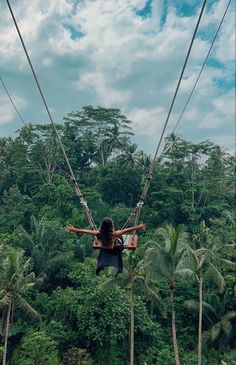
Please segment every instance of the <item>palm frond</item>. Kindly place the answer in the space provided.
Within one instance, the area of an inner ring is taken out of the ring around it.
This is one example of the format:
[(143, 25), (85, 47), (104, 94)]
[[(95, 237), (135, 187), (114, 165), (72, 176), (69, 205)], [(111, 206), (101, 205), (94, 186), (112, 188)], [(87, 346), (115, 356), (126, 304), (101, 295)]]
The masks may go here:
[(150, 287), (146, 281), (144, 281), (146, 288), (147, 294), (149, 295), (150, 299), (154, 301), (159, 309), (163, 317), (166, 318), (166, 309), (163, 302), (157, 293), (152, 289)]
[(8, 291), (4, 293), (0, 298), (0, 307), (5, 307), (3, 306), (9, 305), (12, 299), (12, 297), (11, 293), (9, 293)]
[(148, 250), (149, 249), (155, 246), (154, 242), (150, 241), (148, 241), (138, 248), (138, 252), (141, 257), (145, 257), (146, 254)]
[(114, 288), (114, 287), (118, 285), (119, 281), (117, 277), (117, 279), (115, 278), (112, 278), (108, 279), (103, 282), (99, 285), (99, 288), (106, 290), (110, 290)]
[(184, 307), (190, 310), (198, 311), (199, 303), (197, 301), (193, 300), (186, 300), (184, 303)]
[(123, 273), (118, 275), (117, 277), (114, 276), (116, 272), (117, 271), (112, 268), (109, 268), (110, 271), (109, 272), (111, 276), (111, 277), (102, 282), (98, 287), (104, 290), (109, 290), (115, 287), (115, 286), (119, 286), (124, 287), (128, 285), (129, 281), (129, 272), (124, 267)]
[(151, 252), (157, 252), (161, 254), (164, 254), (166, 251), (161, 245), (156, 242), (154, 242), (156, 243), (152, 246), (148, 248), (147, 247), (146, 255), (149, 256)]
[(185, 279), (196, 279), (196, 274), (193, 270), (186, 268), (182, 268), (184, 269), (177, 269), (175, 272), (176, 275), (181, 277)]
[(222, 324), (218, 323), (217, 324), (213, 326), (209, 332), (210, 337), (209, 335), (211, 341), (214, 342), (215, 342), (218, 337), (219, 337), (221, 330), (221, 325)]
[(145, 271), (150, 280), (157, 281), (162, 278), (164, 277), (167, 278), (169, 277), (169, 273), (168, 269), (163, 261), (159, 261), (159, 263), (156, 262), (156, 263), (152, 260), (146, 260), (145, 264), (144, 265)]
[(185, 232), (185, 229), (184, 224), (180, 224), (176, 227), (176, 230), (178, 237), (181, 237), (179, 236)]
[(236, 263), (232, 261), (226, 259), (220, 258), (218, 258), (215, 260), (222, 264), (222, 266), (226, 269), (230, 270), (234, 272), (236, 272)]
[(210, 257), (214, 256), (213, 252), (211, 252), (213, 251), (209, 249), (204, 247), (200, 247), (202, 248), (197, 249), (195, 252), (198, 257), (201, 257), (203, 255)]
[(157, 237), (161, 244), (159, 246), (166, 250), (169, 250), (171, 245), (170, 240), (168, 237), (168, 234), (166, 229), (162, 227), (160, 228), (158, 228), (157, 233)]
[(17, 306), (21, 309), (32, 318), (36, 319), (41, 320), (41, 315), (35, 310), (34, 309), (21, 295), (17, 294), (16, 295), (16, 302)]
[(138, 286), (139, 284), (143, 287), (145, 285), (143, 285), (145, 281), (145, 280), (144, 276), (140, 275), (137, 275), (133, 276), (132, 280), (133, 284), (136, 283), (137, 283)]
[(224, 314), (223, 320), (227, 320), (228, 321), (233, 319), (236, 318), (236, 311), (232, 311), (228, 312), (225, 316)]
[(206, 256), (204, 255), (202, 256), (201, 256), (199, 261), (198, 264), (197, 269), (198, 271), (202, 269), (206, 259)]
[(236, 247), (236, 243), (232, 243), (230, 244), (222, 245), (222, 246), (217, 248), (217, 252), (220, 253), (223, 251), (223, 252), (227, 252), (227, 254), (229, 253), (233, 255), (234, 255)]
[(231, 338), (232, 334), (233, 327), (231, 322), (230, 321), (230, 320), (235, 318), (236, 316), (236, 312), (232, 312), (234, 311), (228, 313), (208, 331), (205, 334), (206, 338), (212, 342), (214, 342), (218, 340), (221, 335), (223, 336), (225, 342), (229, 339)]
[(4, 289), (0, 291), (0, 300), (5, 296), (8, 291), (6, 290), (8, 289)]
[(226, 338), (230, 338), (230, 337), (232, 333), (232, 325), (230, 321), (224, 320), (226, 321), (221, 321), (221, 328), (224, 333), (224, 336), (228, 337)]
[[(216, 320), (217, 316), (216, 312), (213, 306), (212, 306), (208, 303), (204, 301), (202, 302), (203, 312), (203, 316), (207, 321), (211, 323), (215, 320)], [(198, 313), (199, 311), (199, 302), (194, 300), (186, 300), (184, 303), (184, 307), (189, 310)]]
[(171, 249), (172, 255), (175, 255), (179, 245), (180, 245), (181, 241), (180, 241), (182, 234), (183, 236), (184, 230), (184, 225), (180, 224), (175, 228), (171, 226), (166, 226), (168, 234), (171, 244)]
[(197, 267), (198, 263), (198, 258), (194, 250), (189, 246), (187, 246), (186, 249), (188, 253), (189, 253), (191, 258), (192, 258), (194, 262), (194, 266)]
[(181, 249), (177, 252), (176, 252), (175, 256), (172, 260), (175, 265), (175, 269), (176, 269), (182, 265), (184, 260), (184, 256), (186, 252), (186, 250), (187, 249), (183, 248)]
[(25, 276), (23, 276), (19, 279), (18, 286), (19, 287), (24, 290), (24, 289), (31, 288), (35, 285), (35, 275), (32, 271), (31, 273)]
[(225, 289), (225, 282), (224, 278), (217, 268), (210, 262), (208, 262), (209, 266), (209, 270), (207, 272), (211, 274), (211, 277), (214, 282), (215, 282), (219, 289), (220, 293), (222, 293)]

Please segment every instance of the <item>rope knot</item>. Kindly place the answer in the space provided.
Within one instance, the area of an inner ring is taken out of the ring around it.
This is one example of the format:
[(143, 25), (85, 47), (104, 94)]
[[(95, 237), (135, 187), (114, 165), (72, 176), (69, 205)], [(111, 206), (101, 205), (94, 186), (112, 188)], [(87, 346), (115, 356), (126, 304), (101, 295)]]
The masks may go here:
[(145, 202), (141, 201), (137, 203), (137, 207), (135, 208), (140, 209), (143, 207), (144, 203)]
[(88, 205), (86, 201), (82, 200), (80, 201), (82, 202), (80, 202), (82, 206), (86, 208), (87, 209), (88, 209)]
[(76, 178), (70, 175), (69, 176), (71, 180), (75, 185), (76, 182)]

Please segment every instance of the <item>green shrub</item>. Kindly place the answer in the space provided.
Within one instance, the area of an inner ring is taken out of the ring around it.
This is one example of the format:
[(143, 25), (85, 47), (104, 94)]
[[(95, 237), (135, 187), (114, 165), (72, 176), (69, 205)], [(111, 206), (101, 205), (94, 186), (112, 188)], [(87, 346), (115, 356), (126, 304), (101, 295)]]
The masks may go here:
[(42, 331), (34, 332), (30, 333), (23, 338), (19, 346), (14, 353), (14, 364), (17, 365), (60, 365), (56, 343), (56, 342), (52, 340)]

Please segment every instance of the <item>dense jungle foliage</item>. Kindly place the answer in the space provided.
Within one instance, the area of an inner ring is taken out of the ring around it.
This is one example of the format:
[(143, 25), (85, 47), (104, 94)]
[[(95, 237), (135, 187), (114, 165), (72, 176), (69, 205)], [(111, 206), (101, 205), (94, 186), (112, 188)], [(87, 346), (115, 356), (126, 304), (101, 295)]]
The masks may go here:
[[(171, 133), (166, 139), (166, 152), (162, 153), (154, 170), (153, 177), (140, 219), (146, 224), (146, 231), (139, 234), (139, 248), (134, 252), (123, 252), (125, 272), (115, 280), (109, 270), (95, 277), (97, 251), (92, 249), (92, 237), (65, 232), (66, 225), (72, 224), (76, 227), (89, 228), (68, 174), (65, 162), (51, 125), (41, 123), (23, 126), (15, 137), (0, 138), (0, 308), (1, 330), (0, 357), (2, 364), (27, 365), (130, 365), (130, 324), (133, 304), (134, 314), (134, 365), (218, 365), (236, 365), (234, 346), (236, 335), (235, 286), (235, 223), (233, 213), (235, 199), (234, 182), (234, 157), (210, 141), (194, 143)], [(113, 218), (116, 228), (121, 228), (139, 199), (152, 158), (142, 151), (132, 141), (132, 123), (118, 110), (87, 106), (80, 111), (70, 112), (57, 128), (82, 191), (98, 227), (103, 217), (109, 216)], [(202, 305), (202, 332), (199, 314), (199, 300)], [(202, 351), (198, 341), (199, 337), (202, 343)]]

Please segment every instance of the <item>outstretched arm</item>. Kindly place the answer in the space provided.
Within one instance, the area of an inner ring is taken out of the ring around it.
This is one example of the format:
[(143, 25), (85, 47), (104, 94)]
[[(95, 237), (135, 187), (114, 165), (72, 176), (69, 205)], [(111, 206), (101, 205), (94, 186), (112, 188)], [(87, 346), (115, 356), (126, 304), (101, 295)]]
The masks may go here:
[(88, 234), (93, 236), (97, 236), (99, 233), (99, 231), (91, 230), (81, 229), (73, 227), (75, 226), (69, 225), (66, 229), (67, 232), (72, 232), (81, 233)]
[(135, 226), (120, 230), (115, 231), (115, 232), (112, 234), (116, 237), (121, 235), (127, 233), (138, 230), (142, 230), (145, 229), (145, 225), (144, 224), (140, 224), (140, 225)]

